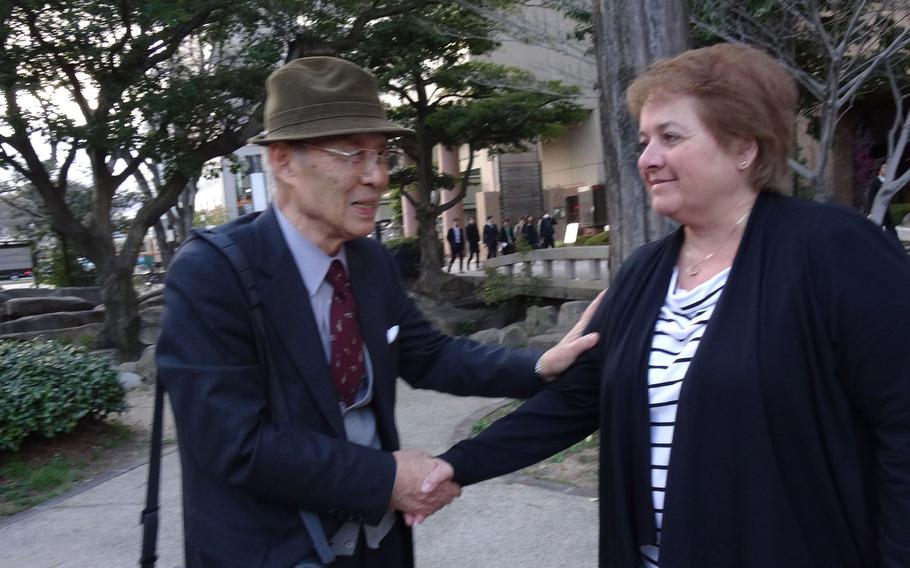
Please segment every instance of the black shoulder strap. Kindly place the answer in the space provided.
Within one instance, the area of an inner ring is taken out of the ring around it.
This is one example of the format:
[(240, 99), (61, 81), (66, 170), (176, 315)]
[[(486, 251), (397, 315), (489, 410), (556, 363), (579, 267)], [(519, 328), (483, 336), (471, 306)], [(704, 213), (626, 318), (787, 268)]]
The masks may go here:
[[(255, 286), (255, 279), (243, 253), (232, 239), (224, 233), (211, 229), (194, 229), (186, 242), (194, 238), (199, 238), (208, 243), (225, 256), (240, 279), (248, 299), (253, 317), (258, 349), (264, 360), (269, 381), (270, 410), (278, 421), (286, 421), (289, 416), (287, 400), (271, 359), (271, 353), (266, 338), (261, 302)], [(142, 557), (139, 564), (144, 568), (152, 568), (157, 557), (155, 552), (157, 542), (159, 481), (162, 444), (163, 390), (160, 380), (156, 380), (156, 392), (146, 507), (142, 514), (143, 534)], [(321, 562), (328, 564), (335, 560), (335, 554), (328, 542), (322, 525), (315, 513), (300, 511), (300, 517), (313, 543)]]

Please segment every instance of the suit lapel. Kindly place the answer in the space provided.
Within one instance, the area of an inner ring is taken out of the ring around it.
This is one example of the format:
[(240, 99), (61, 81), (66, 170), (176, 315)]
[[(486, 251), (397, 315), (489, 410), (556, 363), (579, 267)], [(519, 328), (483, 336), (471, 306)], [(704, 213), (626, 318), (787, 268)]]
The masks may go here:
[(276, 333), (297, 368), (298, 375), (315, 400), (317, 406), (338, 437), (345, 438), (345, 432), (329, 370), (307, 291), (293, 258), (282, 235), (273, 211), (269, 209), (255, 222), (260, 224), (259, 268), (267, 274), (260, 288), (263, 307), (267, 316), (272, 322)]
[[(373, 369), (373, 401), (372, 406), (377, 419), (377, 426), (385, 448), (397, 448), (398, 441), (394, 428), (394, 410), (395, 378), (391, 372), (390, 353), (386, 336), (386, 320), (381, 309), (384, 303), (382, 292), (389, 284), (384, 281), (377, 281), (376, 270), (371, 271), (368, 247), (359, 246), (358, 241), (351, 241), (346, 248), (346, 252), (352, 287), (357, 306), (357, 316), (364, 342), (369, 352)], [(392, 381), (391, 389), (387, 384)]]

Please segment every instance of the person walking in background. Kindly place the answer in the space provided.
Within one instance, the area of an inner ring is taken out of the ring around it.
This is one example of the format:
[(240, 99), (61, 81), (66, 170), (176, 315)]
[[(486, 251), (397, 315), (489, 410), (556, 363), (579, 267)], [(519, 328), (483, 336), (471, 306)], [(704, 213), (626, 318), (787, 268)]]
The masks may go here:
[(469, 217), (465, 230), (466, 237), (469, 248), (469, 255), (467, 261), (467, 266), (470, 271), (471, 260), (474, 259), (478, 270), (480, 269), (480, 233), (475, 220), (473, 217)]
[(534, 221), (534, 217), (532, 215), (528, 215), (524, 221), (521, 230), (521, 234), (524, 239), (531, 247), (535, 249), (539, 247), (538, 234)]
[(493, 217), (488, 215), (486, 224), (484, 225), (482, 238), (488, 252), (487, 259), (495, 258), (497, 256), (497, 252), (499, 240), (499, 229), (493, 221)]
[(541, 241), (540, 246), (542, 248), (555, 248), (555, 226), (557, 222), (548, 212), (545, 212), (542, 217), (540, 223), (540, 228), (539, 232)]
[(463, 267), (464, 252), (465, 238), (464, 231), (460, 226), (459, 221), (456, 217), (453, 222), (453, 227), (449, 228), (446, 236), (450, 249), (450, 260), (447, 272), (451, 273), (452, 267), (456, 257), (459, 263), (459, 272), (464, 272)]
[[(769, 55), (741, 44), (718, 44), (657, 62), (631, 83), (626, 97), (631, 113), (639, 122), (639, 170), (655, 212), (681, 225), (673, 234), (635, 250), (621, 268), (588, 330), (601, 332), (602, 343), (582, 356), (563, 379), (478, 435), (439, 456), (453, 467), (455, 482), (468, 484), (526, 467), (600, 430), (600, 567), (609, 568), (647, 567), (736, 568), (901, 568), (910, 566), (910, 385), (910, 258), (895, 241), (851, 208), (786, 197), (798, 95), (794, 79)], [(452, 473), (440, 466), (427, 481), (428, 490)]]
[(503, 218), (501, 222), (500, 239), (502, 247), (502, 253), (505, 255), (513, 253), (515, 250), (515, 233), (512, 227), (511, 227), (509, 218)]

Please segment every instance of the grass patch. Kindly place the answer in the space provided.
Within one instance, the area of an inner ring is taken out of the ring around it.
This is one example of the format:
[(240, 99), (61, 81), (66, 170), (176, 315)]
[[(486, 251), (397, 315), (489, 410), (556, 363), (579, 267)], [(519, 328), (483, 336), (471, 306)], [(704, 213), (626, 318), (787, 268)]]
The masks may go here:
[[(561, 483), (596, 491), (599, 477), (599, 430), (574, 445), (533, 466), (526, 468), (523, 472), (532, 477), (554, 482)], [(524, 401), (513, 401), (497, 409), (473, 423), (471, 427), (471, 438), (489, 427), (492, 423), (510, 413), (522, 405)]]
[(48, 438), (34, 436), (27, 438), (18, 452), (0, 452), (0, 516), (9, 516), (43, 502), (68, 490), (75, 484), (107, 468), (109, 454), (124, 445), (132, 443), (137, 436), (132, 429), (122, 424), (85, 420), (70, 433)]

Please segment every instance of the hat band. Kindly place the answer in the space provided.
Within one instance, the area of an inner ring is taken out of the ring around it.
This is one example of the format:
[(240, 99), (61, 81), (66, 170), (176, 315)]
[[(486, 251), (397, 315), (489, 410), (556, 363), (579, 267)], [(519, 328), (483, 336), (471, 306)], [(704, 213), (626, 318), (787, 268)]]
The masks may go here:
[(268, 133), (270, 134), (278, 130), (297, 125), (324, 119), (360, 117), (386, 119), (385, 111), (382, 107), (376, 104), (356, 102), (332, 102), (289, 109), (275, 114), (267, 118)]

